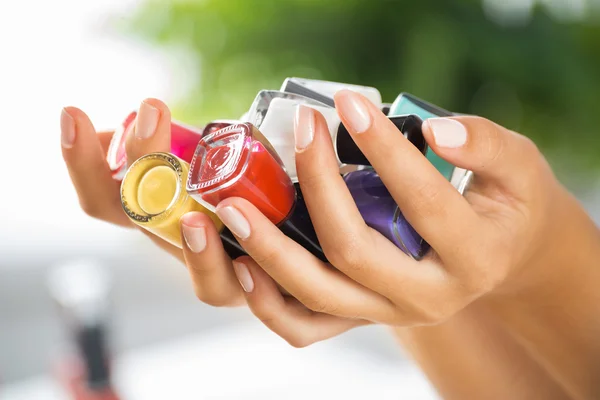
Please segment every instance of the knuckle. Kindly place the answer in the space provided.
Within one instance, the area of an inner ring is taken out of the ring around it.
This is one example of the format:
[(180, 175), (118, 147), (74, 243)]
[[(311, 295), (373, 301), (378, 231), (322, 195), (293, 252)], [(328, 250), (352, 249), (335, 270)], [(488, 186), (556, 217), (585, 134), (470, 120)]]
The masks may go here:
[(423, 182), (421, 185), (417, 186), (416, 191), (418, 198), (420, 202), (424, 200), (428, 203), (435, 203), (439, 197), (440, 193), (438, 187), (428, 182)]
[(304, 170), (298, 170), (298, 176), (301, 189), (311, 192), (315, 192), (317, 193), (323, 190), (327, 190), (327, 184), (326, 186), (327, 179), (323, 170), (315, 171), (308, 171)]
[(331, 264), (338, 267), (342, 268), (343, 270), (350, 271), (359, 272), (363, 271), (367, 268), (367, 264), (363, 260), (362, 256), (358, 255), (356, 250), (349, 248), (343, 248), (341, 249), (337, 249), (333, 251), (326, 251), (325, 253), (328, 260), (330, 260)]
[(195, 294), (198, 299), (202, 302), (213, 307), (221, 308), (222, 307), (228, 307), (231, 303), (230, 299), (227, 296), (208, 292), (204, 290), (200, 287), (196, 285), (195, 289)]
[(274, 324), (277, 318), (277, 316), (271, 313), (266, 313), (262, 310), (254, 310), (254, 314), (259, 320), (263, 324), (268, 327), (272, 327)]
[(411, 196), (410, 203), (410, 209), (415, 213), (422, 218), (433, 217), (433, 216), (444, 215), (445, 211), (444, 202), (440, 200), (440, 193), (439, 188), (427, 182), (423, 182), (414, 189), (415, 196)]
[(337, 309), (331, 302), (328, 297), (324, 296), (319, 296), (311, 295), (313, 296), (308, 296), (300, 300), (308, 309), (314, 312), (320, 313), (335, 314)]
[(296, 334), (295, 333), (284, 337), (283, 338), (288, 344), (295, 348), (305, 348), (313, 344), (315, 342), (314, 341), (307, 337), (302, 335)]
[(491, 292), (499, 283), (500, 279), (491, 274), (483, 272), (485, 273), (480, 273), (472, 274), (468, 277), (463, 280), (463, 286), (465, 290), (465, 294), (471, 296), (476, 296)]
[(323, 246), (323, 250), (330, 263), (335, 266), (347, 271), (359, 272), (363, 272), (368, 269), (369, 265), (365, 258), (365, 245), (367, 239), (361, 239), (351, 235), (343, 235), (346, 239), (329, 242)]
[(455, 314), (456, 310), (451, 301), (442, 301), (432, 306), (421, 309), (416, 318), (416, 319), (420, 325), (437, 325), (442, 323), (449, 319), (453, 315)]
[(549, 169), (544, 157), (535, 143), (529, 138), (522, 136), (521, 138), (523, 142), (521, 149), (522, 155), (520, 158), (522, 162), (527, 163), (526, 168), (522, 168), (522, 170), (529, 182), (539, 182), (542, 177), (549, 171)]
[(274, 245), (272, 246), (260, 246), (260, 250), (252, 253), (252, 257), (256, 263), (262, 266), (269, 266), (278, 264), (282, 257), (279, 246)]
[(79, 200), (80, 206), (84, 213), (89, 216), (96, 219), (102, 219), (104, 213), (104, 209), (98, 203), (94, 201), (84, 200)]
[(272, 302), (266, 301), (259, 299), (255, 299), (248, 302), (250, 309), (254, 316), (258, 319), (266, 326), (272, 329), (277, 326), (282, 317), (280, 316), (282, 315), (281, 310), (277, 307)]
[(492, 122), (484, 119), (485, 123), (481, 125), (486, 127), (482, 135), (483, 139), (480, 143), (479, 151), (482, 156), (482, 168), (490, 168), (499, 158), (500, 160), (506, 149), (505, 137), (499, 126)]
[[(460, 283), (466, 295), (475, 296), (481, 295), (490, 292), (499, 286), (504, 279), (511, 265), (511, 245), (502, 240), (498, 239), (489, 244), (484, 243), (478, 246), (479, 251), (473, 253), (470, 257), (470, 266), (467, 273), (460, 277)], [(495, 257), (490, 257), (491, 253)]]
[(414, 304), (403, 307), (396, 305), (394, 319), (396, 325), (401, 326), (428, 326), (437, 325), (444, 322), (454, 315), (460, 309), (457, 305), (456, 299), (433, 299), (433, 301), (423, 304)]
[(251, 308), (254, 315), (265, 325), (269, 327), (273, 327), (279, 318), (279, 315), (276, 309), (268, 304), (261, 303), (259, 304), (254, 304)]
[(522, 135), (516, 134), (522, 141), (522, 145), (524, 152), (525, 152), (530, 155), (534, 155), (537, 154), (541, 156), (541, 153), (538, 147), (534, 141), (530, 138)]

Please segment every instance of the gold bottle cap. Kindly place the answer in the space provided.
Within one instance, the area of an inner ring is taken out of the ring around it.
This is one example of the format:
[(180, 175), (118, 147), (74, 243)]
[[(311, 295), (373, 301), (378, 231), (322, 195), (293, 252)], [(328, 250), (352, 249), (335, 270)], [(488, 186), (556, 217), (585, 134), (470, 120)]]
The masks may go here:
[(151, 153), (140, 158), (131, 165), (124, 176), (121, 186), (121, 201), (124, 211), (133, 222), (178, 247), (182, 248), (182, 240), (180, 230), (180, 218), (185, 214), (192, 211), (198, 211), (209, 215), (220, 232), (223, 228), (223, 224), (215, 215), (190, 197), (185, 190), (185, 184), (189, 171), (189, 164), (173, 155), (166, 153)]

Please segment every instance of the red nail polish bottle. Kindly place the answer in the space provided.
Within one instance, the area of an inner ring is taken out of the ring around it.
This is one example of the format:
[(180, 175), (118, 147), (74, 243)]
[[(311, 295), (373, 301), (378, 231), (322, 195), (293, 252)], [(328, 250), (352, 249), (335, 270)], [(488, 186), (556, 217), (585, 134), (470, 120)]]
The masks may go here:
[(324, 256), (317, 239), (305, 205), (284, 168), (281, 160), (269, 142), (256, 127), (248, 123), (243, 123), (230, 126), (203, 137), (199, 143), (191, 164), (187, 184), (187, 192), (208, 209), (213, 211), (221, 201), (231, 197), (240, 197), (246, 199), (259, 209), (268, 219), (279, 227), (283, 232), (323, 260)]
[(232, 120), (214, 120), (209, 123), (204, 127), (203, 131), (202, 136), (207, 136), (212, 133), (216, 131), (235, 124), (241, 123), (244, 121)]

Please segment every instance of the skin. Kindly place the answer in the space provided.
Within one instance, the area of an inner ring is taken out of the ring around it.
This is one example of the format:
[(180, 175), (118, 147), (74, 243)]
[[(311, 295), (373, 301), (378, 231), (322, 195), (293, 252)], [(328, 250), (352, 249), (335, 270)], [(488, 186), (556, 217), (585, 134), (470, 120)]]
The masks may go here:
[[(600, 233), (581, 207), (556, 179), (545, 160), (531, 140), (479, 117), (452, 117), (467, 136), (459, 145), (438, 139), (431, 124), (426, 122), (422, 129), (429, 145), (438, 155), (457, 166), (474, 171), (475, 179), (463, 198), (367, 98), (345, 90), (335, 95), (337, 111), (353, 138), (378, 173), (409, 222), (432, 245), (432, 251), (421, 261), (412, 260), (376, 231), (365, 225), (340, 175), (326, 124), (320, 113), (300, 106), (296, 122), (297, 169), (301, 188), (319, 240), (331, 265), (324, 264), (283, 234), (250, 203), (240, 198), (228, 198), (218, 205), (217, 213), (250, 255), (231, 262), (209, 217), (197, 212), (182, 217), (183, 251), (142, 230), (157, 244), (187, 264), (198, 299), (213, 306), (236, 306), (246, 304), (267, 327), (298, 348), (364, 325), (378, 323), (391, 326), (399, 340), (445, 398), (528, 399), (596, 399), (600, 393), (595, 377), (600, 350), (598, 343), (600, 293), (594, 287), (600, 271), (593, 266), (600, 253)], [(87, 116), (79, 109), (67, 106), (61, 119), (64, 157), (83, 209), (91, 216), (123, 226), (133, 226), (123, 214), (119, 201), (118, 184), (113, 181), (104, 158), (110, 133), (96, 133)], [(145, 139), (132, 134), (126, 142), (130, 161), (150, 152), (170, 150), (169, 109), (157, 99), (146, 99), (139, 114), (151, 111), (159, 116), (153, 134)], [(75, 132), (73, 140), (64, 142), (71, 128)]]

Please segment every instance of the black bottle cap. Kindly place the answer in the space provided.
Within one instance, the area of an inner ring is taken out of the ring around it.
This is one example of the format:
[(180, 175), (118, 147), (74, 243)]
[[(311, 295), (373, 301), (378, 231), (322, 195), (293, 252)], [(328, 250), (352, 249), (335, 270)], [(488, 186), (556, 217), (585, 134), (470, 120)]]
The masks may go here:
[(284, 87), (281, 88), (281, 91), (300, 95), (316, 100), (331, 107), (335, 107), (334, 100), (330, 97), (310, 89), (302, 85), (295, 82), (291, 79), (286, 79)]
[(317, 237), (298, 183), (294, 183), (297, 195), (295, 207), (285, 221), (278, 225), (279, 229), (287, 236), (302, 246), (322, 261), (327, 262), (326, 258)]
[(224, 227), (220, 234), (222, 240), (223, 246), (225, 251), (232, 260), (237, 258), (241, 256), (248, 255), (232, 233), (228, 228)]
[[(339, 160), (344, 164), (361, 165), (371, 165), (369, 161), (364, 155), (353, 140), (345, 126), (341, 123), (338, 129), (335, 146)], [(427, 152), (428, 147), (422, 132), (421, 128), (423, 121), (416, 115), (407, 115), (388, 117), (407, 139), (424, 154)]]

